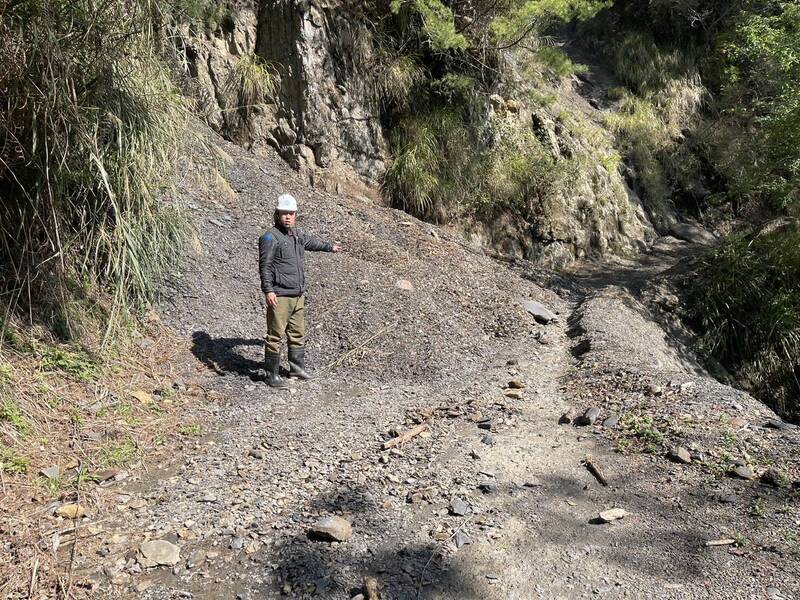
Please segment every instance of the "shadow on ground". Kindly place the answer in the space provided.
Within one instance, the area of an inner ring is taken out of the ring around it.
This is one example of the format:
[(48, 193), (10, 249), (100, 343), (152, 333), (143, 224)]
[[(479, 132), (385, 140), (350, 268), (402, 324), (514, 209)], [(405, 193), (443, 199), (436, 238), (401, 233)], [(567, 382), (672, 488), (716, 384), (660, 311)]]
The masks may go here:
[[(258, 382), (263, 381), (263, 363), (244, 354), (254, 355), (263, 351), (263, 340), (256, 338), (251, 339), (241, 338), (214, 338), (204, 331), (197, 331), (193, 333), (191, 351), (196, 358), (219, 375), (235, 374)], [(255, 349), (249, 352), (241, 353), (244, 348)]]

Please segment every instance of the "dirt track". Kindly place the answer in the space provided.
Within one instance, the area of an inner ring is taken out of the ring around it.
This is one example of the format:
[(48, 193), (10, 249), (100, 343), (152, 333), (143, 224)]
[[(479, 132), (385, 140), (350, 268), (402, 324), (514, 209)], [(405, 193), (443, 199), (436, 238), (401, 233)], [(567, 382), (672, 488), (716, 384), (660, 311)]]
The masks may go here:
[[(377, 578), (384, 598), (619, 598), (791, 598), (800, 587), (796, 555), (797, 500), (791, 491), (715, 475), (708, 466), (670, 464), (662, 452), (674, 439), (720, 462), (747, 454), (759, 473), (771, 459), (788, 477), (798, 478), (798, 433), (762, 429), (769, 412), (753, 400), (702, 375), (624, 288), (628, 275), (617, 280), (593, 273), (561, 287), (563, 297), (538, 285), (547, 275), (500, 263), (467, 248), (452, 234), (360, 198), (330, 196), (304, 188), (278, 159), (255, 159), (227, 144), (232, 159), (229, 176), (236, 197), (224, 203), (199, 194), (192, 199), (202, 250), (164, 290), (159, 313), (178, 335), (192, 340), (192, 353), (176, 358), (187, 378), (225, 394), (227, 400), (196, 449), (121, 490), (119, 516), (106, 532), (107, 557), (83, 560), (83, 574), (97, 573), (97, 596), (228, 598), (296, 597), (353, 598), (367, 575)], [(256, 239), (269, 222), (271, 201), (282, 191), (292, 191), (301, 202), (300, 226), (345, 246), (342, 255), (315, 254), (308, 256), (308, 361), (321, 377), (280, 392), (265, 388), (259, 371), (264, 320), (256, 267)], [(665, 437), (653, 454), (639, 453), (639, 437), (615, 429), (557, 424), (569, 405), (581, 410), (593, 405), (600, 407), (602, 420), (611, 413), (651, 415)], [(144, 539), (167, 539), (182, 547), (178, 566), (140, 570), (136, 550)], [(340, 545), (308, 539), (307, 530), (322, 515), (336, 513), (353, 522), (353, 537)], [(380, 451), (382, 441), (420, 421), (428, 421), (429, 431), (397, 451)], [(559, 323), (539, 325), (519, 304), (532, 297), (560, 314)], [(590, 523), (600, 511), (616, 506), (629, 511), (624, 520), (604, 525)], [(580, 462), (591, 454), (611, 483), (603, 488)], [(526, 384), (521, 398), (506, 397), (503, 387), (514, 378)], [(705, 547), (707, 541), (734, 536), (743, 546)], [(675, 260), (666, 253), (648, 267), (654, 274)], [(617, 437), (634, 441), (627, 454), (612, 451)], [(453, 515), (450, 503), (457, 498), (467, 503), (466, 515)], [(413, 291), (399, 289), (398, 280), (411, 281)], [(129, 509), (133, 499), (145, 500), (138, 510)]]

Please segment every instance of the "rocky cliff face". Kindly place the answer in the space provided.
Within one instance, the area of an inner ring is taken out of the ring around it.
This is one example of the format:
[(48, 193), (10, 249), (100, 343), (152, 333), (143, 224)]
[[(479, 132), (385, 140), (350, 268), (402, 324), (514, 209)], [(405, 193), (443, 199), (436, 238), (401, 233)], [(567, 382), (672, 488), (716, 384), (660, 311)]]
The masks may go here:
[[(341, 0), (275, 0), (241, 3), (218, 24), (201, 32), (184, 30), (184, 55), (194, 94), (208, 123), (227, 138), (257, 150), (269, 145), (314, 184), (336, 190), (355, 182), (359, 193), (376, 196), (390, 156), (373, 90), (375, 43), (357, 4), (348, 5)], [(507, 213), (489, 222), (473, 223), (468, 227), (473, 243), (490, 246), (502, 252), (560, 266), (591, 254), (626, 253), (643, 248), (654, 236), (653, 228), (637, 197), (616, 169), (588, 163), (582, 166), (569, 191), (525, 220)], [(583, 136), (545, 109), (524, 106), (494, 96), (487, 105), (488, 119), (505, 118), (510, 114), (531, 128), (556, 159), (568, 161), (580, 154), (589, 156)], [(273, 99), (252, 109), (245, 136), (240, 131), (236, 92), (236, 65), (243, 57), (256, 55), (274, 67), (281, 80)], [(573, 104), (570, 109), (585, 116), (594, 109), (568, 86), (559, 92)]]
[(278, 125), (273, 134), (280, 152), (295, 166), (306, 164), (326, 168), (342, 163), (351, 167), (361, 176), (377, 184), (385, 169), (386, 145), (369, 82), (374, 44), (365, 23), (336, 1), (315, 1), (280, 0), (262, 3), (258, 17), (257, 53), (276, 66), (281, 78), (277, 115)]
[[(377, 187), (385, 168), (387, 146), (371, 90), (369, 73), (374, 45), (367, 27), (338, 1), (318, 1), (277, 0), (266, 2), (243, 2), (215, 27), (201, 31), (183, 30), (183, 48), (188, 72), (192, 81), (192, 90), (209, 125), (228, 138), (257, 149), (268, 144), (273, 147), (295, 168), (304, 172), (313, 180), (320, 172), (334, 172), (339, 179), (355, 176)], [(238, 61), (253, 53), (265, 61), (279, 74), (279, 85), (271, 104), (254, 107), (246, 140), (237, 134), (237, 112), (235, 68)]]

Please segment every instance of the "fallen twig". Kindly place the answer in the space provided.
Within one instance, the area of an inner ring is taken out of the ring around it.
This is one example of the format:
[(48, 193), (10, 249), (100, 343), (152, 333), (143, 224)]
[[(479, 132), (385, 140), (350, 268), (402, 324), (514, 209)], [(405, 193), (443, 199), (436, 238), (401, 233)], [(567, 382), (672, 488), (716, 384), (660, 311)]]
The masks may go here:
[(602, 472), (599, 466), (594, 460), (591, 456), (587, 455), (583, 462), (587, 469), (593, 474), (600, 484), (604, 486), (608, 486), (608, 482), (606, 478)]
[(328, 371), (340, 365), (350, 357), (364, 348), (370, 343), (379, 337), (383, 335), (392, 329), (398, 324), (396, 322), (377, 332), (362, 343), (354, 348), (342, 354), (335, 360), (321, 369), (324, 371)]
[(405, 443), (429, 428), (426, 422), (412, 428), (407, 430), (396, 437), (386, 441), (382, 445), (382, 449), (386, 450)]

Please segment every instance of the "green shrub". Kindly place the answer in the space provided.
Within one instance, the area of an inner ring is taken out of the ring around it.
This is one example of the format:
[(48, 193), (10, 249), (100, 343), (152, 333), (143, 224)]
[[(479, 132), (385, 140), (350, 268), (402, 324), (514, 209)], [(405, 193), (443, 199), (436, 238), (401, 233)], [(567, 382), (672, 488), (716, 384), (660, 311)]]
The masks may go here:
[(100, 374), (100, 369), (97, 363), (83, 350), (70, 350), (48, 345), (36, 345), (36, 353), (41, 357), (40, 370), (45, 371), (60, 371), (85, 382), (92, 381), (98, 378)]
[(699, 329), (703, 351), (722, 363), (763, 401), (785, 417), (796, 420), (800, 418), (800, 227), (797, 222), (790, 222), (752, 234), (734, 236), (700, 261), (695, 285), (691, 288), (690, 307), (692, 321)]
[(29, 465), (29, 460), (26, 458), (19, 455), (12, 449), (0, 444), (0, 472), (3, 472), (13, 474), (21, 474), (27, 472)]
[(0, 421), (6, 421), (13, 427), (20, 436), (26, 436), (29, 432), (29, 425), (18, 404), (12, 399), (6, 399), (0, 407)]

